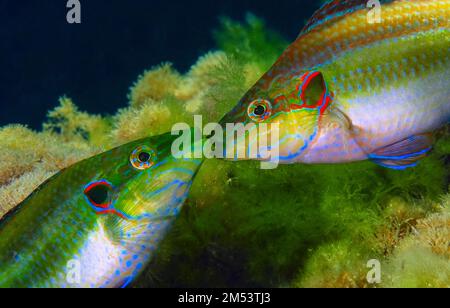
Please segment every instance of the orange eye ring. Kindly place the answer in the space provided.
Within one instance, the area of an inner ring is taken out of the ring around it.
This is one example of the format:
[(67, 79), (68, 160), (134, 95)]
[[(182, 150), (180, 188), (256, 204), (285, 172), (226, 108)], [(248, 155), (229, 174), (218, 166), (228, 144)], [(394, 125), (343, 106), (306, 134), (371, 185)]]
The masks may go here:
[(249, 106), (247, 112), (249, 117), (255, 122), (262, 122), (268, 119), (272, 114), (272, 107), (271, 103), (267, 100), (263, 99), (258, 99), (253, 101), (249, 104)]
[(155, 150), (149, 147), (144, 145), (137, 148), (131, 153), (130, 158), (130, 162), (133, 167), (138, 170), (145, 170), (150, 168), (155, 164), (157, 160), (157, 156)]

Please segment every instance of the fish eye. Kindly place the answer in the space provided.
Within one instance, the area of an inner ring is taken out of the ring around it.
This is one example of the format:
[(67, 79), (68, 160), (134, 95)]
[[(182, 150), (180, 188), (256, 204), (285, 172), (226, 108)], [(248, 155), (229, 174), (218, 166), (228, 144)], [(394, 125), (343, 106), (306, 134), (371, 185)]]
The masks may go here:
[(248, 108), (248, 114), (251, 119), (256, 122), (261, 122), (266, 120), (271, 116), (272, 112), (272, 108), (271, 103), (267, 100), (261, 99), (259, 99), (252, 102), (251, 102)]
[(156, 160), (156, 152), (151, 148), (147, 146), (140, 146), (134, 150), (130, 156), (130, 161), (133, 167), (138, 170), (145, 170), (150, 168), (155, 164)]
[(151, 156), (148, 152), (141, 152), (138, 157), (140, 162), (148, 162), (150, 160)]
[(255, 107), (254, 114), (257, 116), (262, 116), (264, 115), (266, 111), (266, 107), (263, 105), (259, 105)]

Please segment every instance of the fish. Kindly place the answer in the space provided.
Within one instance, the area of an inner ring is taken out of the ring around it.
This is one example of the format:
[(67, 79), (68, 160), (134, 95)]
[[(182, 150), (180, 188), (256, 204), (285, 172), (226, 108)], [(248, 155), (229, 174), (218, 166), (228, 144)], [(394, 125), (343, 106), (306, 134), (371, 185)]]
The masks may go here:
[[(450, 0), (386, 0), (382, 1), (352, 0), (336, 0), (328, 2), (313, 15), (297, 38), (283, 53), (275, 63), (220, 122), (223, 128), (228, 124), (243, 124), (250, 127), (245, 134), (265, 125), (270, 128), (258, 130), (258, 140), (269, 139), (274, 133), (274, 123), (279, 131), (278, 142), (269, 146), (279, 151), (279, 164), (323, 164), (346, 163), (369, 160), (383, 167), (399, 170), (414, 167), (432, 151), (437, 131), (443, 129), (450, 121)], [(260, 153), (266, 153), (270, 150), (266, 147), (258, 149)], [(255, 159), (246, 155), (237, 159)], [(268, 157), (256, 156), (259, 161)], [(228, 140), (223, 143), (236, 142)]]
[(26, 199), (0, 220), (0, 288), (121, 288), (129, 286), (151, 261), (173, 222), (179, 214), (188, 194), (194, 178), (202, 163), (201, 159), (176, 158), (171, 147), (175, 137), (169, 133), (132, 142), (80, 162), (58, 173), (43, 184)]

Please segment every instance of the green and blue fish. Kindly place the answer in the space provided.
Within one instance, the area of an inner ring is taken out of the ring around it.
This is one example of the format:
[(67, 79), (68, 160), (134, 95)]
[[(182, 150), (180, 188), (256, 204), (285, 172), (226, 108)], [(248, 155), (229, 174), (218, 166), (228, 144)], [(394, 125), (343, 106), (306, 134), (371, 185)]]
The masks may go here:
[[(431, 151), (433, 144), (433, 133), (450, 122), (450, 0), (388, 0), (378, 1), (356, 0), (335, 0), (327, 3), (315, 14), (294, 43), (290, 45), (274, 65), (223, 119), (221, 123), (254, 123), (256, 129), (263, 123), (277, 123), (279, 128), (279, 144), (273, 145), (279, 151), (279, 163), (343, 163), (370, 159), (381, 166), (401, 170), (414, 166)], [(272, 129), (258, 130), (259, 138), (271, 140)], [(268, 148), (259, 148), (260, 153), (266, 153)]]
[(0, 221), (0, 287), (124, 287), (130, 284), (142, 271), (151, 259), (187, 197), (189, 189), (202, 161), (194, 159), (175, 159), (171, 152), (173, 136), (168, 134), (132, 142), (78, 163), (60, 172), (42, 185), (24, 201)]

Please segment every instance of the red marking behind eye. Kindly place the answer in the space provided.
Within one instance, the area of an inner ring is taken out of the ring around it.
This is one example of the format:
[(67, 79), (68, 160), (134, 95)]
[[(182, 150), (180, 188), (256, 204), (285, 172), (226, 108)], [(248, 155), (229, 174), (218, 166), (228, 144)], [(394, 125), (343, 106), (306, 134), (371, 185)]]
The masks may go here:
[[(322, 106), (320, 113), (322, 114), (331, 101), (331, 98), (327, 96), (327, 89), (324, 83), (323, 91), (320, 97), (317, 101), (315, 105), (308, 105), (306, 101), (306, 92), (312, 81), (317, 77), (321, 75), (321, 72), (317, 71), (312, 73), (309, 72), (303, 75), (300, 79), (301, 82), (297, 88), (297, 92), (300, 93), (300, 97), (302, 104), (291, 104), (291, 110), (297, 110), (305, 108), (313, 109)], [(325, 98), (325, 103), (323, 102)]]
[(276, 107), (278, 104), (280, 102), (287, 99), (286, 98), (284, 95), (280, 95), (278, 96), (274, 99), (273, 105), (274, 103), (274, 107)]
[(304, 105), (292, 104), (291, 105), (291, 109), (293, 110), (297, 110), (305, 108), (305, 107)]
[[(305, 99), (306, 101), (305, 95), (306, 91), (308, 88), (310, 84), (317, 76), (321, 75), (321, 73), (317, 71), (317, 72), (312, 73), (305, 81), (302, 87), (301, 96), (302, 101), (306, 104)], [(317, 108), (321, 104), (326, 93), (326, 88), (324, 85), (324, 89), (321, 96), (317, 102), (316, 105), (310, 106), (307, 107), (313, 108)]]
[(84, 191), (84, 195), (88, 198), (92, 205), (96, 207), (104, 209), (108, 209), (111, 205), (111, 201), (108, 197), (108, 202), (99, 203), (95, 200), (92, 198), (91, 194), (94, 189), (96, 189), (101, 186), (110, 191), (114, 188), (112, 186), (109, 182), (102, 180), (104, 181), (95, 182), (90, 184), (86, 187)]

